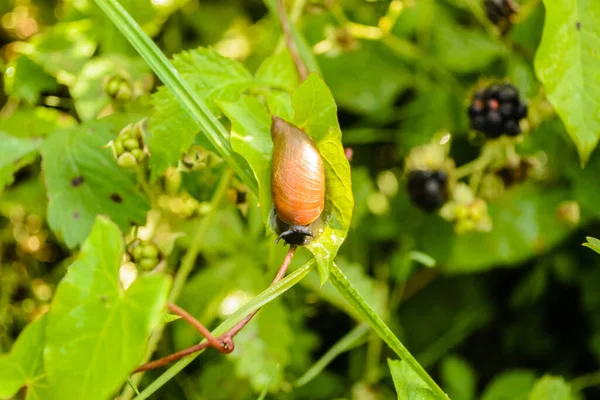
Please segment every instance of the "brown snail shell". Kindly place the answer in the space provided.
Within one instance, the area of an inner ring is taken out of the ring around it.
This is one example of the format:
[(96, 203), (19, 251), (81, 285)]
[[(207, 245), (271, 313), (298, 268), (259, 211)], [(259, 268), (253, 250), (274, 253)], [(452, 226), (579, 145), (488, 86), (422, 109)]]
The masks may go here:
[[(313, 140), (305, 133), (297, 127), (274, 115), (271, 127), (271, 133), (273, 141), (273, 152), (271, 182), (271, 188), (275, 211), (280, 220), (294, 227), (306, 227), (316, 220), (321, 214), (324, 208), (325, 200), (325, 172), (323, 160)], [(307, 235), (312, 236), (312, 232), (308, 231)]]

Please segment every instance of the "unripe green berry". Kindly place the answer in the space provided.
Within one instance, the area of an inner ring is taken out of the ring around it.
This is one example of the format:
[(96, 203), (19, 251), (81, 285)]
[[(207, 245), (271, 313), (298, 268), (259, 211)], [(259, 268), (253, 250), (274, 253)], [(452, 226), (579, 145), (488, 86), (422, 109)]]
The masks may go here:
[(115, 95), (116, 100), (123, 102), (127, 101), (131, 99), (133, 94), (132, 90), (127, 83), (123, 82), (119, 88), (119, 89)]
[(143, 155), (143, 151), (141, 149), (137, 148), (133, 149), (129, 152), (137, 159), (135, 160), (141, 161)]
[(118, 156), (119, 156), (124, 153), (125, 149), (124, 150), (123, 142), (119, 139), (117, 139), (114, 143), (114, 149), (117, 155)]
[(134, 260), (137, 262), (141, 260), (142, 256), (142, 246), (138, 245), (139, 246), (134, 247), (132, 251), (132, 255)]
[(132, 138), (133, 139), (126, 139), (123, 143), (125, 148), (129, 150), (138, 149), (139, 149), (139, 142), (136, 140)]
[(141, 248), (141, 253), (144, 258), (149, 259), (157, 259), (159, 254), (158, 250), (154, 245), (150, 244), (144, 244)]
[(156, 259), (142, 258), (138, 263), (138, 264), (141, 269), (148, 270), (152, 269), (158, 265), (159, 261), (160, 260)]
[(137, 161), (136, 157), (132, 154), (128, 152), (124, 153), (118, 157), (117, 162), (120, 167), (127, 168), (131, 168), (137, 165)]

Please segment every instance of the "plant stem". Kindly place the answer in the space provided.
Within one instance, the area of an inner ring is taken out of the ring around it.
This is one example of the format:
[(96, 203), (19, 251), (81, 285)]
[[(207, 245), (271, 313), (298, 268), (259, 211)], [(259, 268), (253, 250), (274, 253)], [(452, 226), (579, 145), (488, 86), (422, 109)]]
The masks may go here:
[(573, 393), (577, 393), (587, 388), (595, 386), (600, 385), (600, 371), (596, 371), (591, 373), (581, 376), (570, 381), (570, 384), (572, 388)]
[[(251, 320), (261, 309), (258, 308), (238, 322), (226, 332), (217, 339), (203, 325), (187, 312), (173, 304), (169, 304), (169, 309), (179, 315), (198, 330), (206, 340), (200, 343), (162, 358), (145, 364), (137, 368), (134, 372), (140, 372), (160, 367), (189, 355), (205, 349), (208, 347), (214, 347), (223, 353), (228, 353), (232, 352), (234, 348), (233, 339)], [(290, 265), (296, 250), (296, 246), (292, 246), (289, 250), (270, 286), (271, 287), (283, 279)]]
[[(173, 285), (168, 300), (170, 302), (175, 302), (179, 296), (183, 288), (188, 277), (192, 270), (199, 253), (207, 232), (222, 201), (230, 184), (234, 174), (232, 170), (228, 169), (222, 176), (216, 189), (211, 199), (209, 211), (198, 225), (196, 230), (193, 234), (190, 244), (183, 258), (175, 276)], [(156, 349), (161, 338), (164, 328), (164, 324), (162, 324), (156, 330), (149, 339), (147, 350), (143, 359), (143, 363), (148, 361)], [(122, 400), (129, 400), (135, 395), (130, 386), (126, 386), (120, 398)], [(140, 374), (132, 378), (133, 382), (138, 386), (143, 375)]]
[(308, 76), (308, 69), (300, 56), (291, 31), (290, 24), (288, 19), (286, 10), (284, 0), (277, 0), (276, 2), (278, 18), (279, 18), (282, 28), (286, 44), (289, 50), (296, 67), (301, 80), (304, 81)]
[(372, 308), (368, 305), (360, 294), (356, 290), (351, 283), (335, 263), (334, 263), (331, 269), (331, 281), (338, 290), (356, 309), (361, 315), (371, 326), (374, 330), (399, 357), (407, 363), (410, 367), (427, 385), (436, 396), (440, 399), (448, 399), (448, 397), (444, 392), (431, 377), (400, 341)]

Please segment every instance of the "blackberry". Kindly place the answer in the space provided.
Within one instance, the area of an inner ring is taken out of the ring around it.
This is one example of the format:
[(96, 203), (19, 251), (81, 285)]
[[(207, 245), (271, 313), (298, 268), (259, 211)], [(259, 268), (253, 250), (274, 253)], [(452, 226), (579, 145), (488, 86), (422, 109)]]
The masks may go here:
[(489, 20), (494, 24), (501, 27), (508, 28), (512, 22), (510, 20), (512, 16), (518, 12), (518, 7), (513, 0), (484, 0), (484, 6), (486, 14)]
[(427, 212), (432, 212), (440, 208), (447, 201), (447, 186), (446, 188), (447, 178), (446, 173), (440, 170), (435, 171), (419, 170), (412, 170), (408, 176), (408, 190), (411, 201), (417, 207)]
[(477, 91), (468, 110), (472, 129), (482, 132), (489, 138), (497, 138), (502, 135), (512, 136), (516, 136), (521, 132), (519, 121), (527, 115), (527, 105), (520, 100), (518, 90), (513, 86), (509, 84), (496, 84), (482, 90)]

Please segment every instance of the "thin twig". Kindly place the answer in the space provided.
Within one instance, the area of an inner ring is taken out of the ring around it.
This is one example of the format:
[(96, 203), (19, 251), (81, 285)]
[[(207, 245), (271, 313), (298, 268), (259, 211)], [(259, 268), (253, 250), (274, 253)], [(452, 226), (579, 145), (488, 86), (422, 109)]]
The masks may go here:
[(209, 330), (195, 318), (189, 313), (173, 303), (168, 303), (168, 309), (172, 312), (180, 316), (187, 322), (195, 328), (203, 337), (207, 339), (208, 343), (213, 347), (223, 353), (228, 353), (230, 352), (229, 348), (213, 336)]
[(308, 76), (308, 70), (302, 59), (299, 54), (297, 47), (292, 34), (290, 25), (285, 7), (284, 0), (277, 0), (277, 5), (278, 17), (280, 21), (287, 46), (298, 71), (298, 74), (303, 82)]
[[(162, 358), (142, 365), (132, 372), (135, 373), (149, 370), (161, 367), (189, 355), (200, 351), (210, 347), (218, 347), (211, 343), (209, 337), (216, 341), (219, 346), (226, 346), (230, 353), (234, 348), (233, 339), (251, 320), (260, 310), (259, 308), (247, 316), (222, 335), (215, 339), (209, 331), (207, 335), (201, 331), (202, 335), (208, 340)], [(295, 253), (297, 246), (292, 246), (289, 250), (270, 286), (272, 286), (284, 278)], [(190, 315), (176, 306), (181, 313), (180, 315), (198, 329), (199, 326), (206, 330), (202, 325)], [(169, 304), (169, 309), (175, 312)], [(188, 320), (188, 315), (193, 321)], [(182, 316), (185, 312), (186, 317)]]

